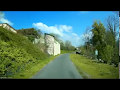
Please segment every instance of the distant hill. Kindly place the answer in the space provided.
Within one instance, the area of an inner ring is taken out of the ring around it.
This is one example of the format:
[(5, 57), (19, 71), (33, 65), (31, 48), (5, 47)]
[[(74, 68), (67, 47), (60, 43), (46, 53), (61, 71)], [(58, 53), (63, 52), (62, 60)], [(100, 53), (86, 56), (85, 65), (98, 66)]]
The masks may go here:
[(47, 54), (46, 54), (39, 49), (36, 45), (32, 44), (32, 42), (22, 35), (14, 33), (5, 29), (1, 27), (0, 28), (0, 77), (5, 76), (9, 76), (18, 72), (21, 71), (21, 70), (26, 68), (33, 63), (36, 63), (38, 59), (39, 60), (42, 60), (46, 58), (47, 56)]

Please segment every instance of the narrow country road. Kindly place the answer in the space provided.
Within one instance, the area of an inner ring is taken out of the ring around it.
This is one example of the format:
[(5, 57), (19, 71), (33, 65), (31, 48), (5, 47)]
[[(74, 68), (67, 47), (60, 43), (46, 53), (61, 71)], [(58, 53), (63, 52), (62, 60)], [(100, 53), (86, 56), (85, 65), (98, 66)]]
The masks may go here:
[(59, 56), (54, 60), (47, 65), (39, 72), (34, 76), (33, 75), (32, 79), (82, 79), (81, 75), (79, 73), (76, 69), (76, 68), (72, 62), (69, 57), (69, 54), (63, 54)]

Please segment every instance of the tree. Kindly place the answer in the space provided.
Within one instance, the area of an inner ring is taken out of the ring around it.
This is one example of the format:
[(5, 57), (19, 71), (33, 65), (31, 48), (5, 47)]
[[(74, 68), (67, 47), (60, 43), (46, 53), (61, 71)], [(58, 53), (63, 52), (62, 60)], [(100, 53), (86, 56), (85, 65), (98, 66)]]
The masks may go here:
[(114, 14), (116, 15), (109, 16), (106, 20), (106, 30), (107, 28), (106, 35), (106, 44), (111, 46), (112, 48), (113, 46), (113, 51), (112, 55), (113, 53), (112, 57), (111, 62), (115, 64), (117, 66), (118, 66), (119, 56), (119, 52), (118, 48), (119, 50), (117, 40), (118, 30), (117, 32), (119, 25), (119, 19), (118, 14)]
[(103, 24), (99, 21), (100, 22), (97, 21), (96, 20), (92, 26), (92, 33), (93, 35), (92, 39), (92, 43), (96, 50), (97, 48), (98, 52), (98, 56), (100, 56), (97, 58), (102, 58), (102, 53), (105, 46), (105, 41), (104, 43), (105, 39), (105, 28)]
[(60, 46), (61, 50), (65, 50), (65, 44), (61, 39)]
[(66, 50), (69, 50), (71, 45), (71, 42), (68, 40), (65, 41), (65, 46)]
[(106, 21), (107, 25), (107, 30), (109, 30), (114, 36), (115, 38), (117, 35), (117, 29), (119, 26), (119, 17), (114, 15), (115, 16), (109, 16)]
[(87, 27), (84, 34), (83, 35), (83, 39), (85, 43), (84, 46), (80, 46), (81, 54), (83, 54), (87, 56), (88, 57), (93, 57), (94, 59), (94, 52), (92, 42), (92, 36), (93, 36), (91, 31), (91, 27)]
[(109, 45), (106, 45), (104, 49), (103, 50), (102, 57), (104, 61), (104, 63), (107, 63), (112, 64), (113, 51), (113, 47)]
[(28, 39), (32, 42), (33, 42), (35, 38), (40, 38), (42, 34), (43, 33), (39, 30), (37, 30), (33, 28), (27, 28), (29, 29), (25, 29), (17, 30), (18, 33), (23, 35), (27, 37), (28, 37)]
[(85, 42), (86, 50), (88, 50), (90, 46), (92, 34), (91, 33), (91, 28), (89, 27), (87, 27), (85, 32), (83, 36), (84, 38), (83, 39)]
[(65, 43), (65, 50), (75, 50), (75, 49), (74, 45), (73, 47), (70, 41), (68, 40), (66, 40)]

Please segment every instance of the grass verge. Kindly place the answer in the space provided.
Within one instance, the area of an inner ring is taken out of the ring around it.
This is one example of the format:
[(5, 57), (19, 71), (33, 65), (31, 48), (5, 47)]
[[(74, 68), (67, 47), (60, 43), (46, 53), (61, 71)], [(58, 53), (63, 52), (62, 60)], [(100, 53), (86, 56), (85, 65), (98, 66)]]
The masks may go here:
[(60, 55), (55, 55), (57, 56), (51, 56), (44, 60), (37, 60), (39, 61), (31, 65), (30, 66), (30, 67), (25, 70), (21, 71), (21, 72), (16, 74), (16, 75), (13, 76), (14, 79), (29, 79), (30, 78), (38, 72), (46, 65), (51, 61), (53, 60), (58, 56)]
[(98, 63), (95, 61), (87, 58), (80, 55), (74, 54), (70, 54), (70, 57), (72, 61), (78, 70), (79, 72), (83, 77), (83, 78), (88, 79), (118, 79), (119, 77), (119, 69), (120, 68), (116, 67), (106, 64), (102, 63)]
[(70, 53), (75, 52), (73, 51), (65, 50), (61, 50), (61, 54)]

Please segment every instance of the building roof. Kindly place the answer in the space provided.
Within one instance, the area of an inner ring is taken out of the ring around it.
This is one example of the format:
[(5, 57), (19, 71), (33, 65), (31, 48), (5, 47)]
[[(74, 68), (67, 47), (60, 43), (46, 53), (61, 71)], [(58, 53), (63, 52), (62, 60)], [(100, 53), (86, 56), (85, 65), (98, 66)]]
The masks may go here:
[(1, 24), (7, 24), (7, 25), (15, 30), (14, 28), (7, 23), (0, 23)]

